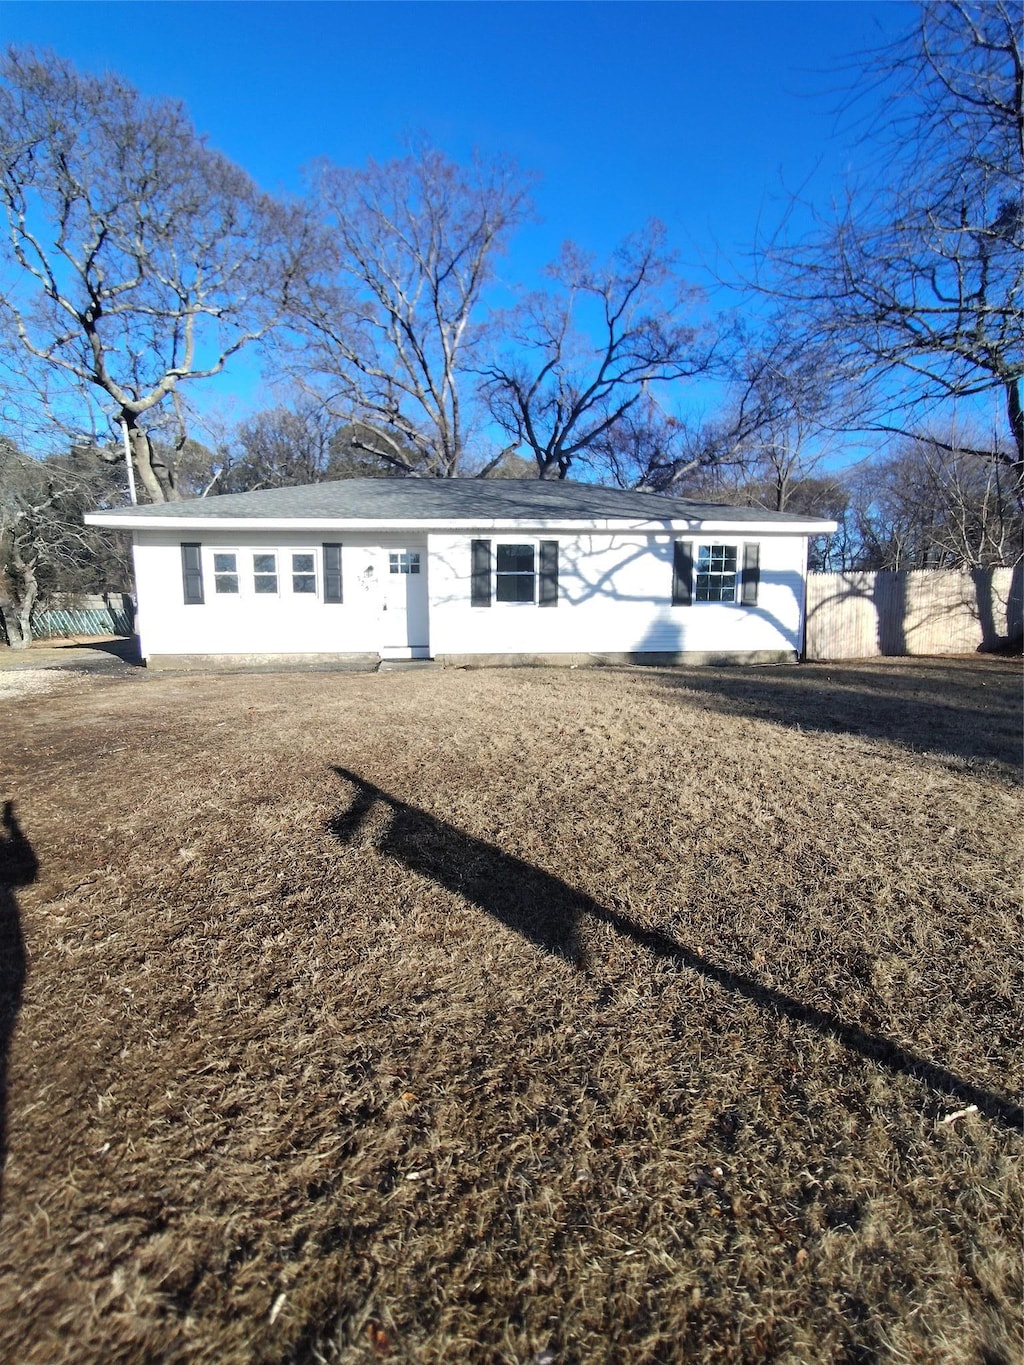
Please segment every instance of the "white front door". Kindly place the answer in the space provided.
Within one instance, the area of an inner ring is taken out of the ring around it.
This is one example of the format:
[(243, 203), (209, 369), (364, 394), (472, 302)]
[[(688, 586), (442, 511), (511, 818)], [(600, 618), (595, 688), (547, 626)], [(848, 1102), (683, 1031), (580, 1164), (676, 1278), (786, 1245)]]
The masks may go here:
[(429, 641), (427, 579), (427, 558), (425, 549), (413, 546), (386, 550), (383, 576), (381, 654), (385, 658), (429, 658)]

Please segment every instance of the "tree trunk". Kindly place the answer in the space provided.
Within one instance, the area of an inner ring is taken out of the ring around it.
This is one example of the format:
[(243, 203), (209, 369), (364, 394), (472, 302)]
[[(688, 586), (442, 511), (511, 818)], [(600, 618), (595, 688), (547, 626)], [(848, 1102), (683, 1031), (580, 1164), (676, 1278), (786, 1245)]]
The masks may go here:
[(38, 587), (34, 564), (17, 558), (13, 562), (14, 570), (12, 589), (15, 599), (3, 607), (4, 623), (10, 648), (26, 650), (32, 641), (31, 614), (38, 596)]
[(146, 495), (147, 500), (152, 503), (166, 503), (180, 500), (174, 471), (162, 456), (155, 451), (144, 428), (137, 425), (138, 415), (126, 410), (121, 416), (128, 426), (129, 443), (132, 453), (133, 462), (139, 482)]
[(779, 512), (785, 511), (788, 498), (788, 479), (781, 471), (777, 473), (775, 493), (775, 510)]
[(1016, 451), (1015, 474), (1019, 485), (1024, 479), (1024, 407), (1022, 403), (1020, 385), (1022, 381), (1018, 379), (1011, 379), (1006, 386), (1007, 412)]

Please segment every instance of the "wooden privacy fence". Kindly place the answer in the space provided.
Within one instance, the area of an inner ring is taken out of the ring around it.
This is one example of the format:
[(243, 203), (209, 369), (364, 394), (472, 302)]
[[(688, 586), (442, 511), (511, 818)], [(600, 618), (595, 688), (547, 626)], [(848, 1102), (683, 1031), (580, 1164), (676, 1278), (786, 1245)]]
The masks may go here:
[(883, 655), (921, 655), (967, 653), (996, 648), (1020, 638), (1022, 631), (1022, 565), (1012, 568), (962, 571), (932, 570), (826, 573), (811, 573), (807, 579), (806, 657), (811, 660), (860, 658)]
[(34, 637), (39, 639), (97, 635), (131, 635), (134, 630), (134, 607), (131, 597), (126, 594), (112, 593), (101, 595), (79, 595), (69, 599), (53, 601), (33, 613), (32, 628)]

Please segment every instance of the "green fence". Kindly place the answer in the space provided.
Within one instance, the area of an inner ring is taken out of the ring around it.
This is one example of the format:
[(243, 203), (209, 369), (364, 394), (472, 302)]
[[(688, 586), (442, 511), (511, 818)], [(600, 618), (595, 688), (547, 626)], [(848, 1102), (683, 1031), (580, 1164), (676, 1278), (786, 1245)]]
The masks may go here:
[(111, 594), (105, 597), (95, 596), (79, 598), (72, 603), (62, 604), (50, 603), (45, 610), (33, 612), (32, 623), (33, 636), (38, 639), (63, 638), (74, 636), (107, 635), (131, 636), (134, 632), (134, 608), (131, 598), (126, 594)]

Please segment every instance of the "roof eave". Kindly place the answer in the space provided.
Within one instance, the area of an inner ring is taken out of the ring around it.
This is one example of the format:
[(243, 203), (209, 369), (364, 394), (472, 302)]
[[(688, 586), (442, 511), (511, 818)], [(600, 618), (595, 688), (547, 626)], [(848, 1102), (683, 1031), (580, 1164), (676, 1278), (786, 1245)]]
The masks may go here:
[(831, 534), (838, 528), (835, 521), (811, 519), (788, 522), (715, 519), (548, 518), (341, 518), (199, 517), (126, 515), (119, 511), (87, 513), (83, 520), (89, 525), (124, 531), (282, 531), (418, 532), (422, 533), (458, 530), (470, 530), (502, 532), (527, 529), (617, 533), (634, 532), (650, 533), (699, 532), (730, 534), (779, 534), (812, 535)]

